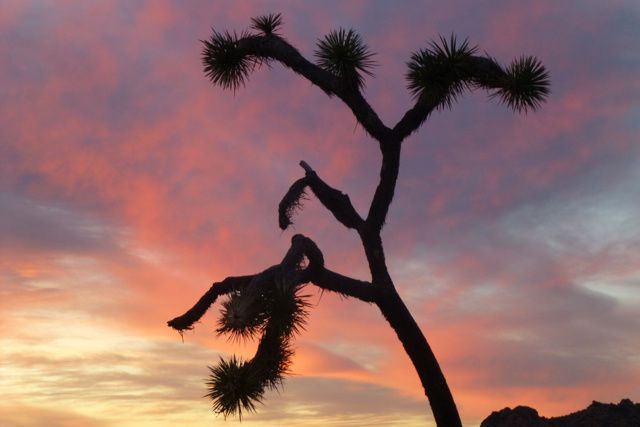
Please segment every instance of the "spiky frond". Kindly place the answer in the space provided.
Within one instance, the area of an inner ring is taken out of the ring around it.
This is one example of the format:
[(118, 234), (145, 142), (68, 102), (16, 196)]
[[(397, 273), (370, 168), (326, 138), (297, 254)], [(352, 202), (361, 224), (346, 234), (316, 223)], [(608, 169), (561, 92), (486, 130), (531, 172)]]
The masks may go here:
[(293, 352), (288, 338), (278, 334), (275, 329), (268, 326), (259, 344), (255, 355), (251, 362), (251, 374), (260, 381), (263, 389), (276, 389), (282, 386), (285, 374), (289, 374)]
[(295, 334), (298, 334), (305, 329), (306, 322), (308, 317), (308, 309), (311, 305), (308, 301), (308, 295), (300, 295), (298, 285), (292, 288), (281, 282), (277, 282), (270, 293), (267, 300), (269, 305), (270, 317), (269, 323), (271, 327), (275, 328), (278, 334), (288, 338)]
[(263, 333), (254, 358), (248, 361), (241, 361), (234, 357), (228, 360), (221, 359), (217, 366), (209, 368), (211, 373), (209, 379), (206, 383), (209, 391), (206, 396), (213, 400), (213, 410), (226, 416), (236, 415), (241, 419), (243, 411), (254, 412), (256, 404), (261, 402), (267, 388), (276, 389), (281, 386), (285, 375), (289, 372), (293, 351), (290, 345), (290, 337), (304, 322), (307, 304), (303, 297), (295, 295), (297, 287), (274, 286), (267, 297), (270, 301), (267, 305), (271, 315), (262, 329)]
[(513, 61), (505, 70), (506, 74), (501, 85), (491, 96), (496, 97), (515, 111), (520, 112), (525, 112), (538, 109), (548, 96), (550, 92), (550, 83), (549, 74), (547, 70), (540, 60), (533, 56), (523, 56)]
[(467, 39), (460, 44), (455, 35), (451, 35), (448, 41), (444, 36), (439, 36), (439, 42), (432, 41), (426, 49), (422, 49), (412, 54), (407, 64), (408, 68), (406, 75), (408, 91), (417, 99), (429, 96), (435, 98), (439, 108), (451, 107), (461, 93), (470, 86), (472, 77), (469, 65), (472, 56), (478, 48), (470, 46)]
[(267, 15), (251, 18), (252, 24), (251, 28), (261, 31), (265, 35), (278, 35), (277, 30), (281, 27), (282, 23), (282, 17), (280, 13), (274, 14), (272, 13)]
[(240, 361), (234, 357), (229, 360), (221, 360), (218, 366), (210, 368), (211, 374), (207, 384), (209, 391), (206, 396), (212, 399), (214, 411), (225, 416), (234, 415), (242, 416), (242, 411), (254, 411), (256, 403), (260, 403), (267, 388), (276, 389), (281, 386), (285, 375), (289, 372), (293, 351), (290, 343), (294, 334), (299, 333), (305, 326), (309, 304), (306, 296), (299, 295), (299, 291), (304, 287), (300, 274), (305, 261), (288, 257), (286, 268), (284, 262), (274, 271), (276, 276), (263, 274), (257, 275), (246, 285), (234, 290), (223, 304), (218, 333), (228, 333), (235, 337), (252, 338), (261, 333), (260, 340), (255, 356), (247, 362)]
[(250, 74), (260, 62), (254, 57), (244, 54), (238, 47), (240, 39), (251, 36), (246, 32), (239, 34), (227, 32), (221, 33), (214, 30), (209, 40), (203, 40), (204, 48), (202, 52), (202, 61), (204, 68), (205, 75), (209, 78), (214, 85), (218, 85), (225, 89), (232, 89), (235, 91), (240, 87), (244, 86)]
[(264, 388), (255, 376), (250, 373), (252, 363), (240, 360), (234, 356), (228, 360), (220, 359), (220, 363), (214, 367), (209, 366), (210, 374), (209, 378), (206, 383), (209, 392), (204, 397), (209, 397), (212, 401), (212, 409), (217, 413), (221, 414), (225, 417), (232, 415), (237, 415), (241, 420), (243, 411), (250, 412), (255, 412), (256, 404), (261, 403), (264, 393)]
[(351, 29), (347, 30), (341, 29), (332, 31), (317, 43), (317, 49), (314, 53), (317, 58), (317, 64), (322, 68), (332, 73), (340, 78), (346, 83), (360, 89), (364, 86), (364, 78), (361, 73), (373, 76), (372, 69), (375, 65), (375, 61), (372, 59), (375, 54), (371, 52), (358, 33)]
[(302, 201), (306, 199), (306, 193), (305, 191), (307, 184), (306, 178), (302, 178), (295, 181), (291, 186), (279, 204), (278, 210), (279, 218), (279, 225), (282, 230), (284, 230), (293, 223), (292, 218), (295, 213), (302, 207)]
[(260, 295), (255, 292), (247, 292), (237, 291), (230, 294), (229, 298), (222, 303), (221, 314), (216, 331), (219, 334), (229, 334), (232, 338), (239, 339), (247, 339), (255, 337), (261, 330), (268, 317), (264, 309), (263, 300)]

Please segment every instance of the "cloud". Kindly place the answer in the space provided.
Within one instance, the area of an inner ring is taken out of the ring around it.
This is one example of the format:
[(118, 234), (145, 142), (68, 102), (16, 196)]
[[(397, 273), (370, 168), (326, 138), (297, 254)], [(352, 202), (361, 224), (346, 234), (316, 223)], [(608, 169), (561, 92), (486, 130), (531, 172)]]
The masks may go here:
[(285, 385), (284, 395), (267, 397), (273, 406), (279, 409), (276, 413), (266, 404), (264, 410), (250, 418), (257, 421), (268, 420), (286, 426), (303, 425), (371, 425), (396, 426), (429, 425), (434, 421), (424, 411), (425, 402), (399, 395), (391, 389), (384, 387), (350, 381), (325, 378), (294, 378)]
[(3, 404), (0, 408), (0, 417), (5, 427), (35, 427), (43, 425), (47, 425), (53, 427), (82, 427), (88, 425), (99, 427), (111, 425), (110, 424), (96, 418), (79, 415), (71, 411), (58, 410), (54, 409), (47, 409), (25, 405), (7, 406)]
[(116, 250), (118, 230), (109, 224), (85, 214), (52, 204), (42, 203), (20, 195), (8, 193), (0, 193), (0, 232), (3, 237), (1, 251), (26, 251), (46, 253), (103, 253)]
[(297, 374), (307, 376), (328, 377), (354, 379), (364, 379), (370, 377), (365, 369), (349, 357), (342, 356), (313, 344), (307, 342), (297, 348), (292, 371)]

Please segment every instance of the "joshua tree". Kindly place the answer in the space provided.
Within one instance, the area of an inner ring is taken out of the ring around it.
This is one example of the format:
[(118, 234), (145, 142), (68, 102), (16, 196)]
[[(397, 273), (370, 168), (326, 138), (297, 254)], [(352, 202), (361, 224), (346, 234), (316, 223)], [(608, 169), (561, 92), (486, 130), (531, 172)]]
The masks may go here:
[(299, 210), (306, 191), (314, 194), (342, 225), (357, 232), (362, 242), (371, 275), (370, 281), (354, 279), (330, 270), (324, 264), (322, 253), (312, 240), (300, 234), (293, 236), (291, 246), (282, 262), (254, 275), (227, 278), (213, 284), (197, 304), (183, 315), (168, 322), (169, 326), (181, 332), (192, 327), (193, 323), (200, 319), (218, 296), (225, 295), (217, 332), (241, 338), (261, 338), (254, 359), (243, 361), (233, 357), (210, 368), (211, 376), (207, 383), (214, 410), (226, 416), (254, 410), (255, 404), (263, 399), (265, 390), (279, 386), (287, 372), (293, 352), (291, 338), (303, 328), (308, 305), (300, 290), (308, 284), (377, 306), (400, 340), (420, 379), (438, 426), (447, 427), (461, 426), (461, 421), (448, 385), (431, 348), (397, 291), (387, 269), (381, 234), (396, 185), (403, 141), (421, 126), (434, 110), (450, 108), (464, 92), (481, 88), (518, 113), (537, 109), (549, 94), (549, 73), (536, 57), (521, 56), (504, 68), (494, 58), (477, 54), (478, 48), (453, 37), (441, 37), (410, 56), (406, 74), (407, 86), (416, 101), (395, 126), (387, 127), (363, 96), (364, 76), (373, 76), (374, 55), (354, 30), (338, 29), (319, 39), (315, 53), (316, 63), (310, 62), (279, 34), (282, 22), (280, 13), (252, 18), (251, 28), (239, 34), (214, 31), (205, 42), (202, 57), (204, 72), (213, 84), (235, 91), (244, 86), (251, 73), (262, 65), (278, 62), (316, 85), (330, 97), (336, 96), (349, 107), (360, 125), (378, 144), (382, 157), (379, 182), (365, 217), (356, 211), (347, 195), (329, 185), (304, 161), (300, 162), (305, 175), (293, 183), (278, 206), (279, 226), (283, 230), (292, 224), (292, 216)]

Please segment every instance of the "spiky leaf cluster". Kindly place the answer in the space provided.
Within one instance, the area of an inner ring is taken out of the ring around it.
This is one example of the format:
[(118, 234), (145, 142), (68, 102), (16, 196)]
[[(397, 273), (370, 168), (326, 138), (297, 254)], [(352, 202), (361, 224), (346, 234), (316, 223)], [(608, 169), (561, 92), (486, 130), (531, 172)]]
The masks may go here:
[(278, 35), (277, 30), (281, 27), (282, 23), (282, 17), (280, 13), (274, 14), (272, 13), (267, 15), (251, 18), (252, 24), (251, 28), (261, 31), (265, 35)]
[(236, 290), (223, 305), (218, 332), (230, 334), (235, 337), (254, 337), (261, 333), (260, 342), (254, 358), (246, 362), (238, 361), (235, 357), (227, 361), (222, 360), (218, 366), (211, 368), (211, 375), (207, 384), (209, 391), (206, 396), (212, 399), (214, 411), (227, 416), (236, 414), (241, 417), (243, 411), (254, 412), (256, 404), (261, 403), (264, 393), (268, 389), (274, 389), (281, 385), (285, 375), (288, 371), (293, 353), (290, 343), (293, 335), (304, 329), (309, 305), (304, 296), (298, 294), (302, 286), (296, 279), (296, 269), (287, 276), (281, 274), (269, 283), (256, 282), (251, 286)]
[(267, 320), (267, 314), (263, 308), (263, 296), (254, 291), (250, 292), (246, 288), (242, 291), (238, 290), (230, 294), (228, 299), (222, 303), (221, 314), (216, 332), (219, 334), (228, 334), (231, 338), (238, 339), (248, 339), (256, 336), (261, 330)]
[(270, 325), (265, 332), (261, 339), (255, 356), (251, 361), (251, 372), (247, 374), (259, 380), (263, 390), (269, 389), (274, 390), (281, 387), (285, 376), (289, 371), (291, 360), (293, 353), (289, 338), (281, 334), (274, 325)]
[(416, 99), (433, 98), (439, 108), (446, 107), (450, 108), (463, 91), (471, 87), (473, 78), (470, 66), (470, 59), (477, 49), (476, 47), (470, 47), (466, 38), (461, 44), (457, 39), (453, 34), (448, 40), (441, 35), (438, 42), (431, 42), (426, 49), (422, 49), (412, 54), (407, 64), (408, 68), (406, 75), (408, 89)]
[(491, 96), (496, 97), (515, 111), (520, 112), (525, 112), (538, 109), (546, 99), (550, 92), (550, 80), (548, 72), (540, 60), (532, 56), (522, 56), (511, 63), (505, 71), (506, 74), (502, 80), (500, 86)]
[(308, 296), (299, 294), (301, 286), (297, 284), (293, 286), (289, 283), (283, 280), (278, 280), (266, 300), (267, 310), (270, 314), (270, 325), (277, 329), (278, 333), (288, 339), (294, 335), (303, 331), (307, 320), (310, 304), (307, 300)]
[(277, 328), (268, 327), (261, 339), (256, 355), (250, 360), (246, 361), (239, 360), (234, 356), (227, 360), (221, 358), (219, 364), (214, 367), (209, 367), (210, 375), (206, 383), (208, 393), (204, 396), (212, 399), (212, 410), (226, 417), (237, 415), (241, 420), (243, 412), (254, 412), (257, 405), (262, 403), (265, 392), (269, 389), (278, 389), (282, 384), (284, 376), (288, 373), (293, 353), (287, 337), (278, 334)]
[(204, 72), (214, 85), (218, 85), (225, 89), (232, 89), (235, 91), (246, 84), (247, 79), (254, 70), (256, 66), (260, 64), (260, 60), (255, 57), (244, 54), (239, 47), (240, 40), (251, 35), (248, 33), (244, 32), (239, 35), (235, 33), (225, 32), (221, 33), (213, 30), (211, 37), (207, 40), (203, 40), (204, 48), (202, 54), (202, 63), (204, 67)]
[(212, 400), (214, 412), (222, 414), (225, 417), (237, 414), (241, 420), (243, 411), (255, 412), (256, 403), (261, 403), (264, 393), (264, 389), (255, 376), (251, 375), (251, 363), (246, 361), (239, 360), (233, 355), (228, 361), (221, 358), (219, 364), (214, 367), (209, 366), (210, 374), (209, 378), (206, 384), (209, 391), (206, 396)]
[(346, 30), (342, 28), (338, 30), (333, 30), (317, 43), (317, 49), (314, 53), (317, 59), (317, 64), (322, 68), (330, 72), (338, 77), (348, 85), (360, 89), (364, 87), (364, 78), (362, 73), (373, 76), (372, 69), (375, 65), (375, 61), (372, 59), (375, 54), (371, 52), (358, 33), (352, 29)]
[(233, 338), (244, 339), (253, 338), (265, 331), (267, 324), (276, 325), (281, 335), (288, 337), (302, 330), (306, 321), (308, 304), (306, 300), (306, 295), (299, 295), (300, 285), (292, 285), (281, 279), (260, 286), (248, 287), (232, 292), (226, 301), (222, 303), (221, 312), (216, 333), (221, 334), (226, 334)]

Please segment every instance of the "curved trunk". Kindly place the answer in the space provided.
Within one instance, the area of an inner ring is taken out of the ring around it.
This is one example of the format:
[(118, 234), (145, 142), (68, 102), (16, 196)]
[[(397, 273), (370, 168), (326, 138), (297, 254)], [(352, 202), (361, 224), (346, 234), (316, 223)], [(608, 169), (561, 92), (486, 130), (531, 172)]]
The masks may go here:
[(382, 241), (378, 233), (372, 233), (362, 228), (360, 234), (372, 276), (372, 284), (375, 289), (375, 302), (390, 325), (393, 329), (413, 364), (422, 384), (425, 394), (429, 401), (436, 423), (438, 427), (463, 427), (453, 397), (437, 360), (421, 330), (398, 293), (388, 272), (385, 259)]
[(358, 230), (372, 277), (372, 285), (376, 290), (375, 302), (390, 325), (394, 330), (414, 366), (422, 384), (425, 394), (429, 401), (436, 423), (438, 427), (463, 427), (452, 395), (436, 358), (425, 337), (398, 293), (389, 274), (386, 264), (383, 245), (380, 233), (387, 215), (394, 193), (399, 170), (401, 141), (390, 141), (380, 144), (383, 157), (380, 175), (380, 180), (372, 201), (367, 219)]
[(376, 302), (382, 313), (396, 333), (413, 364), (420, 379), (425, 393), (429, 401), (437, 426), (442, 427), (463, 427), (452, 395), (438, 362), (426, 339), (393, 285), (391, 284), (380, 293)]

